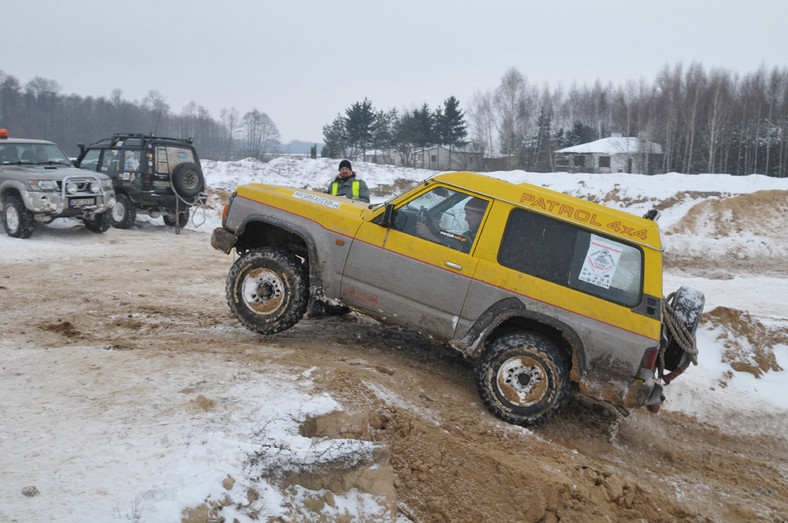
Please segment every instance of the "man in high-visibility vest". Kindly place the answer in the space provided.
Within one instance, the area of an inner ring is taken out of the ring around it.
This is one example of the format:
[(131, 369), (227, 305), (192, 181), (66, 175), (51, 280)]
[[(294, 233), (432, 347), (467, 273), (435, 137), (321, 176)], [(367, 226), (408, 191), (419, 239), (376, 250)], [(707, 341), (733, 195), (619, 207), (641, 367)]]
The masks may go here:
[(353, 172), (350, 161), (346, 160), (342, 160), (339, 165), (339, 174), (329, 186), (326, 192), (333, 195), (344, 196), (348, 198), (365, 202), (369, 202), (369, 191), (365, 182), (357, 178), (355, 172)]

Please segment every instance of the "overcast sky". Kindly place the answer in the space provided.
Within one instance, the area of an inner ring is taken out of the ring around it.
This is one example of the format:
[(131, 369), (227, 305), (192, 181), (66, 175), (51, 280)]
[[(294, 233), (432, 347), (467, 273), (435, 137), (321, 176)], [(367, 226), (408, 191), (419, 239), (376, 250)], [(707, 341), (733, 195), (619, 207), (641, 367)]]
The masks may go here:
[(492, 92), (508, 69), (514, 67), (536, 86), (605, 83), (620, 85), (641, 79), (651, 83), (666, 65), (701, 63), (707, 71), (718, 66), (739, 75), (786, 65), (788, 61), (788, 1), (784, 0), (551, 0), (344, 1), (312, 0), (134, 0), (129, 2), (105, 0), (4, 0), (0, 5), (3, 46), (0, 71), (17, 78), (23, 85), (36, 76), (57, 81), (63, 94), (109, 98), (114, 89), (121, 89), (125, 100), (140, 101), (152, 90), (158, 91), (176, 114), (190, 101), (207, 109), (216, 120), (222, 109), (234, 107), (242, 114), (253, 109), (267, 113), (278, 127), (283, 143), (294, 139), (322, 142), (322, 128), (349, 106), (366, 98), (379, 110), (442, 106), (445, 99), (455, 95), (464, 111), (475, 92)]

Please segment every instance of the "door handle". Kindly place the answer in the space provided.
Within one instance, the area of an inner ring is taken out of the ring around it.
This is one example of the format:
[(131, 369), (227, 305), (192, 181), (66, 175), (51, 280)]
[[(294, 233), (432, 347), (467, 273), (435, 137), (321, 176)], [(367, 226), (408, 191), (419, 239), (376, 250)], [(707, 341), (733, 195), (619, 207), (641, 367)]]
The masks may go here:
[(454, 269), (461, 270), (463, 269), (463, 266), (460, 265), (450, 261), (446, 261), (445, 264), (447, 266)]

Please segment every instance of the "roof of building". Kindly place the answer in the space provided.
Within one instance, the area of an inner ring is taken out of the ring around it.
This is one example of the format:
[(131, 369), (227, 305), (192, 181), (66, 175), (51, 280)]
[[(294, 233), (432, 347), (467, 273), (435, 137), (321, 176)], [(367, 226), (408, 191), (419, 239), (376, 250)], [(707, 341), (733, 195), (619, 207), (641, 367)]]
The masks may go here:
[(641, 141), (635, 137), (608, 137), (591, 142), (557, 150), (556, 153), (596, 153), (613, 155), (630, 153), (635, 154), (639, 153), (662, 154), (663, 150), (662, 146), (653, 142)]

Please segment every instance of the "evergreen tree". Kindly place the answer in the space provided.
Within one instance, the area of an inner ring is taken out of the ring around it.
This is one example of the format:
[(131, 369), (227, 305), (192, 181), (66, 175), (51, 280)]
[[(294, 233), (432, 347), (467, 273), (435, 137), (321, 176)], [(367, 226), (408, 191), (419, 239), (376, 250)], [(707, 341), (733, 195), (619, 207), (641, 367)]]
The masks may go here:
[(579, 121), (575, 121), (570, 131), (564, 134), (564, 138), (560, 143), (560, 147), (570, 147), (594, 141), (596, 138), (596, 133), (593, 127), (584, 124)]
[(425, 148), (439, 143), (440, 138), (436, 132), (436, 128), (434, 116), (425, 103), (421, 109), (417, 109), (413, 111), (414, 127), (414, 145)]
[(346, 119), (345, 123), (348, 142), (354, 150), (353, 153), (360, 150), (363, 156), (366, 151), (371, 145), (373, 141), (373, 128), (376, 116), (370, 101), (365, 98), (363, 102), (356, 102), (351, 107), (346, 110)]
[(463, 113), (459, 108), (459, 102), (453, 95), (445, 101), (443, 109), (436, 111), (436, 122), (441, 144), (451, 147), (462, 147), (468, 143), (464, 140), (467, 135), (467, 131)]
[(341, 115), (337, 115), (333, 122), (323, 127), (323, 133), (324, 145), (321, 151), (321, 156), (323, 157), (339, 159), (346, 156), (348, 145), (348, 140), (346, 132), (346, 125), (345, 120)]

